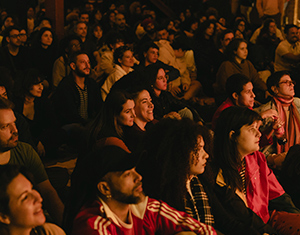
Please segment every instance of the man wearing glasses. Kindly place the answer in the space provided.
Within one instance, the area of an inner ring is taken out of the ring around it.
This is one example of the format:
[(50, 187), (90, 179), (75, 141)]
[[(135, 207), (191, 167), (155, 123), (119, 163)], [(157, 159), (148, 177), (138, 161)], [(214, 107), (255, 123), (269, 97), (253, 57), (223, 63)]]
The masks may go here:
[(30, 67), (30, 63), (29, 52), (28, 48), (21, 46), (20, 33), (20, 31), (18, 27), (14, 26), (9, 26), (4, 33), (4, 36), (2, 44), (3, 46), (0, 50), (0, 66), (3, 66), (9, 69), (14, 80), (15, 80), (19, 73), (29, 67)]

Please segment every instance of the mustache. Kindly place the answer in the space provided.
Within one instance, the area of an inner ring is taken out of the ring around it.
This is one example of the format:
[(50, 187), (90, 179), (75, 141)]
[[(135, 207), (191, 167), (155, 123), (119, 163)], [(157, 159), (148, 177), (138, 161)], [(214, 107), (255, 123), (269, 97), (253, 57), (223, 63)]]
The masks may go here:
[(16, 137), (18, 137), (18, 132), (14, 132), (11, 137), (10, 139), (12, 139)]
[(137, 184), (134, 188), (134, 190), (138, 188), (140, 186), (142, 186), (142, 182), (141, 182), (137, 183)]

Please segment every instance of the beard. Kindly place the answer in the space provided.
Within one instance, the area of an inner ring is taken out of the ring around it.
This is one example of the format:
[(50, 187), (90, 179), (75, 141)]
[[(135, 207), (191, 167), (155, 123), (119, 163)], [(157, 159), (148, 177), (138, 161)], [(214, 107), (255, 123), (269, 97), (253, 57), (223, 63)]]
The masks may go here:
[(80, 77), (87, 77), (90, 75), (90, 71), (87, 75), (83, 70), (79, 70), (76, 66), (75, 73)]
[(1, 152), (5, 152), (8, 151), (17, 146), (18, 142), (18, 140), (13, 142), (12, 143), (12, 139), (18, 136), (18, 133), (13, 133), (11, 138), (7, 141), (1, 141), (0, 139), (0, 150)]
[[(129, 194), (124, 193), (117, 190), (113, 187), (111, 187), (111, 194), (114, 199), (125, 204), (136, 204), (140, 202), (142, 197), (141, 198), (142, 194), (135, 196), (133, 193)], [(133, 191), (142, 184), (140, 183), (131, 191)]]

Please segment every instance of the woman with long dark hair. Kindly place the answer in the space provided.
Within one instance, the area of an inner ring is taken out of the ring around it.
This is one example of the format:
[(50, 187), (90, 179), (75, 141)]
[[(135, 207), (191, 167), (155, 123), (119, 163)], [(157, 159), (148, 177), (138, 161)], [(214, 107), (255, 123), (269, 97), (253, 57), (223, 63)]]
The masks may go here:
[(242, 201), (237, 197), (229, 202), (239, 208), (239, 213), (234, 215), (224, 209), (213, 191), (214, 179), (209, 162), (209, 156), (212, 152), (212, 136), (208, 129), (188, 119), (177, 120), (168, 118), (159, 122), (146, 134), (145, 143), (145, 153), (136, 170), (143, 176), (143, 186), (145, 193), (151, 197), (162, 200), (179, 210), (185, 211), (195, 219), (210, 225), (225, 234), (243, 234), (248, 232), (248, 234), (260, 234), (273, 232), (271, 228), (263, 223), (260, 218), (247, 208)]
[[(289, 196), (280, 185), (272, 171), (267, 165), (265, 155), (259, 151), (259, 142), (261, 135), (259, 128), (261, 122), (261, 118), (259, 114), (245, 107), (229, 107), (222, 112), (217, 122), (214, 137), (214, 164), (217, 175), (216, 182), (219, 187), (219, 195), (222, 199), (224, 207), (228, 206), (227, 201), (234, 196), (238, 195), (250, 209), (254, 211), (265, 223), (268, 223), (281, 234), (291, 234), (299, 228), (299, 217), (297, 213), (300, 213), (299, 209), (295, 207)], [(227, 209), (235, 210), (235, 208), (229, 208)]]

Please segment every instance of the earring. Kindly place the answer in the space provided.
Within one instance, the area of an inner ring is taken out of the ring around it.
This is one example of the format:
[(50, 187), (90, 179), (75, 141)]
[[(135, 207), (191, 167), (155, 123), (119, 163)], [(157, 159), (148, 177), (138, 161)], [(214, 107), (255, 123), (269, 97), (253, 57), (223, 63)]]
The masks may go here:
[(106, 197), (109, 201), (112, 197), (111, 195), (106, 195)]

